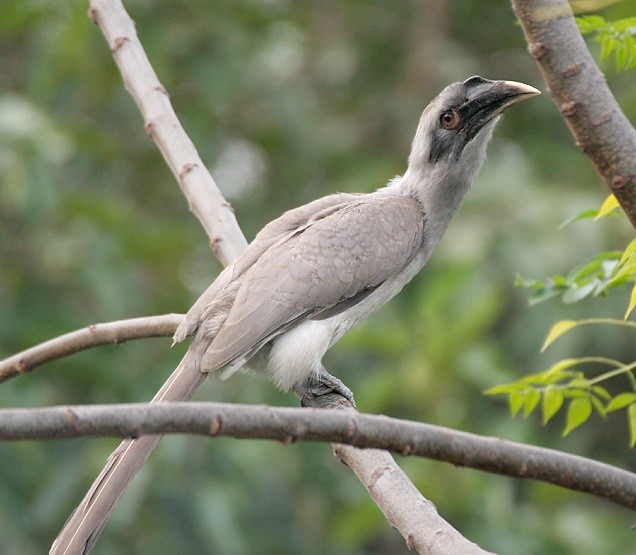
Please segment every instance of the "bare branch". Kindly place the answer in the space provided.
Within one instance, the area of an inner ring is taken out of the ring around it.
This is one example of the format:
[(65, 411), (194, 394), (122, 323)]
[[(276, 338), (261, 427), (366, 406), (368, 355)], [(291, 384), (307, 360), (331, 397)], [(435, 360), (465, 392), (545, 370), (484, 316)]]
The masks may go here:
[[(212, 436), (228, 436), (240, 439), (273, 439), (287, 444), (299, 441), (320, 441), (384, 449), (402, 454), (425, 457), (508, 476), (541, 480), (574, 490), (591, 493), (636, 511), (636, 474), (596, 461), (558, 451), (452, 430), (442, 427), (376, 415), (361, 414), (353, 410), (332, 410), (305, 408), (287, 408), (204, 402), (178, 402), (172, 403), (56, 407), (37, 409), (0, 409), (0, 440), (29, 439), (57, 439), (114, 436), (134, 438), (144, 435), (175, 433), (188, 433)], [(386, 471), (384, 461), (374, 473)], [(356, 462), (347, 458), (348, 465), (354, 466)]]
[[(123, 78), (126, 88), (130, 92), (143, 115), (146, 129), (161, 151), (188, 201), (190, 209), (199, 219), (207, 233), (216, 256), (225, 266), (235, 259), (246, 246), (246, 241), (230, 207), (221, 194), (175, 114), (167, 95), (150, 64), (137, 36), (134, 24), (125, 10), (120, 0), (91, 0), (89, 15), (102, 31), (112, 51)], [(133, 441), (123, 441), (113, 453), (85, 496), (65, 524), (52, 546), (51, 553), (88, 553), (98, 538), (118, 500), (157, 445), (160, 437), (152, 436)], [(189, 400), (205, 377), (191, 361), (188, 353), (155, 396), (152, 402)]]
[(40, 365), (75, 353), (89, 348), (109, 344), (120, 344), (132, 339), (172, 336), (176, 328), (183, 318), (183, 314), (167, 314), (163, 315), (136, 318), (96, 324), (65, 334), (47, 341), (0, 361), (0, 383), (20, 374), (30, 372)]
[[(409, 549), (419, 553), (428, 553), (432, 555), (483, 555), (489, 553), (463, 536), (439, 515), (434, 504), (421, 494), (398, 465), (388, 451), (369, 448), (361, 449), (342, 443), (333, 443), (334, 455), (350, 468), (365, 487), (390, 524), (403, 536)], [(300, 388), (294, 392), (300, 397), (303, 405), (328, 411), (341, 410), (355, 414), (355, 409), (348, 399), (335, 392), (317, 397), (313, 396), (310, 389)]]
[(436, 508), (428, 499), (424, 498), (386, 450), (370, 449), (363, 450), (344, 444), (334, 444), (335, 455), (343, 462), (348, 465), (368, 491), (371, 497), (381, 510), (391, 525), (402, 534), (406, 541), (407, 547), (417, 553), (448, 555), (475, 555), (488, 553), (464, 537), (448, 523), (438, 515)]
[(134, 24), (119, 0), (92, 0), (89, 14), (101, 29), (111, 50), (122, 75), (127, 91), (131, 94), (142, 114), (147, 132), (159, 148), (188, 201), (190, 210), (200, 221), (210, 239), (211, 245), (217, 257), (225, 266), (234, 260), (247, 244), (229, 203), (223, 197), (210, 174), (201, 160), (194, 145), (183, 129), (171, 105), (168, 95), (153, 69), (138, 38)]
[(588, 156), (601, 176), (608, 188), (616, 197), (634, 227), (636, 226), (636, 131), (620, 108), (606, 83), (604, 76), (595, 63), (577, 27), (568, 0), (511, 0), (514, 10), (523, 28), (531, 55), (539, 65), (552, 97), (568, 126), (578, 147)]

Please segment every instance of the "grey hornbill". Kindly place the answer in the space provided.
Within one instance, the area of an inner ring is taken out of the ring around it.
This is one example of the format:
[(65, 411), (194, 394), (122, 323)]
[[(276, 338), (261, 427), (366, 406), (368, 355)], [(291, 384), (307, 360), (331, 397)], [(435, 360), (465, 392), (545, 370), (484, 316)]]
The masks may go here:
[(322, 390), (330, 386), (349, 397), (351, 393), (324, 369), (321, 362), (323, 355), (342, 335), (393, 297), (418, 273), (430, 256), (484, 161), (487, 145), (499, 114), (511, 105), (539, 93), (534, 87), (510, 81), (491, 81), (476, 76), (445, 88), (421, 115), (405, 174), (392, 180), (387, 186), (368, 194), (333, 194), (288, 212), (264, 227), (235, 263), (227, 267), (190, 310), (175, 334), (175, 342), (194, 335), (191, 351), (194, 363), (203, 373), (223, 369), (221, 376), (228, 377), (256, 355), (256, 366), (266, 371), (281, 389), (306, 385), (308, 379)]
[[(414, 139), (405, 174), (370, 194), (334, 194), (289, 211), (265, 226), (235, 262), (226, 268), (194, 304), (175, 333), (175, 342), (193, 336), (188, 353), (152, 402), (188, 400), (207, 374), (219, 371), (227, 377), (249, 361), (267, 373), (280, 388), (320, 394), (334, 389), (352, 400), (351, 392), (337, 379), (328, 374), (321, 362), (323, 355), (342, 335), (397, 294), (424, 266), (461, 203), (485, 159), (486, 148), (500, 114), (510, 106), (540, 93), (534, 87), (511, 81), (492, 81), (476, 76), (447, 87), (424, 109)], [(155, 435), (122, 442), (54, 543), (51, 553), (84, 553), (94, 544), (119, 496), (160, 440)]]

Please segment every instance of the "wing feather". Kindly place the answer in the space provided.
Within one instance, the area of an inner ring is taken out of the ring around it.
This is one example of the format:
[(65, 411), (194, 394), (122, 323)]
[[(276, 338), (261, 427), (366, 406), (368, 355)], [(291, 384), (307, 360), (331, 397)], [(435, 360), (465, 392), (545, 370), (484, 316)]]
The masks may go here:
[(383, 195), (367, 195), (343, 204), (322, 217), (301, 227), (267, 248), (243, 273), (236, 297), (222, 326), (207, 348), (202, 360), (203, 370), (214, 370), (242, 356), (256, 345), (261, 345), (288, 329), (290, 324), (325, 311), (339, 312), (336, 307), (342, 302), (347, 309), (357, 296), (364, 298), (366, 290), (372, 290), (397, 273), (409, 263), (421, 247), (423, 239), (424, 217), (421, 205), (415, 200), (407, 197)]

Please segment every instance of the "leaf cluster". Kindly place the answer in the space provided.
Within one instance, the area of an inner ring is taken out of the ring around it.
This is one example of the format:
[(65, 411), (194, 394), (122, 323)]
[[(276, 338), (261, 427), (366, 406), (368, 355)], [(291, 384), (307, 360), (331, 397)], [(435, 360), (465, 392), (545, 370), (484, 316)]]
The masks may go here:
[[(560, 295), (563, 303), (574, 303), (591, 296), (596, 297), (606, 295), (610, 289), (623, 287), (629, 283), (636, 282), (636, 238), (628, 246), (624, 251), (608, 251), (597, 254), (584, 263), (575, 267), (566, 275), (558, 274), (536, 280), (528, 279), (518, 276), (515, 282), (516, 286), (535, 290), (528, 301), (533, 305)], [(636, 284), (632, 289), (630, 300), (625, 316), (627, 318), (636, 304)]]
[[(530, 305), (534, 305), (554, 297), (561, 296), (561, 301), (567, 304), (574, 303), (591, 296), (596, 297), (607, 295), (610, 289), (624, 287), (626, 284), (636, 282), (636, 240), (634, 238), (623, 251), (609, 251), (598, 253), (587, 261), (575, 267), (566, 275), (558, 274), (541, 279), (527, 279), (518, 275), (515, 282), (516, 286), (535, 290), (529, 300)], [(599, 210), (588, 210), (568, 220), (563, 225), (585, 218), (592, 217), (598, 219), (611, 213), (618, 205), (614, 196), (610, 194)], [(636, 283), (632, 289), (629, 303), (624, 318), (628, 317), (636, 305)]]
[[(489, 395), (507, 395), (510, 412), (513, 417), (523, 409), (526, 418), (541, 404), (542, 419), (544, 426), (567, 403), (567, 409), (564, 436), (588, 420), (594, 409), (604, 419), (609, 412), (625, 409), (630, 435), (630, 447), (636, 446), (636, 380), (634, 373), (636, 362), (627, 364), (610, 358), (588, 357), (562, 359), (545, 371), (525, 377), (513, 383), (498, 385), (485, 392)], [(636, 238), (622, 251), (610, 251), (595, 255), (587, 262), (576, 267), (566, 275), (556, 275), (540, 280), (529, 280), (518, 276), (515, 285), (535, 290), (529, 302), (535, 304), (560, 295), (563, 303), (573, 303), (590, 296), (606, 295), (610, 289), (623, 286), (629, 282), (636, 282)], [(562, 320), (554, 324), (548, 333), (542, 347), (542, 351), (570, 330), (584, 325), (597, 324), (636, 328), (636, 322), (626, 320), (636, 306), (636, 283), (633, 288), (623, 320), (608, 318), (590, 318), (578, 320)], [(599, 209), (585, 211), (567, 220), (561, 227), (578, 220), (589, 218), (600, 219), (614, 212), (619, 206), (615, 196), (609, 195)], [(630, 389), (613, 396), (600, 383), (623, 374), (628, 379)], [(607, 365), (613, 368), (591, 379), (586, 377), (582, 371), (573, 368), (586, 364)]]
[(623, 71), (636, 68), (636, 16), (611, 22), (598, 15), (588, 15), (575, 18), (580, 32), (584, 35), (594, 35), (594, 40), (601, 44), (601, 60), (607, 60), (614, 52), (617, 71)]
[[(522, 410), (525, 418), (540, 406), (543, 425), (547, 424), (563, 406), (567, 404), (566, 419), (563, 434), (565, 436), (588, 420), (594, 410), (604, 419), (609, 412), (625, 409), (630, 433), (630, 447), (636, 446), (636, 395), (635, 391), (619, 393), (613, 396), (599, 383), (619, 375), (626, 375), (632, 385), (632, 389), (636, 391), (636, 381), (633, 374), (636, 363), (624, 364), (618, 361), (601, 357), (580, 357), (561, 360), (545, 371), (528, 376), (510, 384), (498, 385), (485, 392), (489, 395), (506, 395), (512, 418)], [(585, 364), (599, 364), (610, 365), (612, 369), (592, 379), (586, 377), (582, 371), (573, 368)], [(561, 329), (571, 329), (575, 325), (561, 326)]]

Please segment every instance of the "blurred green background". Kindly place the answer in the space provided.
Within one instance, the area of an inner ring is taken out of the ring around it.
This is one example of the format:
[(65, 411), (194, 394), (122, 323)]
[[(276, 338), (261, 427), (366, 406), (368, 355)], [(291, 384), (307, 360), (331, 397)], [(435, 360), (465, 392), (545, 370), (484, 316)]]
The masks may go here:
[[(474, 75), (523, 81), (545, 90), (508, 3), (497, 0), (363, 1), (218, 0), (128, 2), (143, 44), (184, 125), (234, 209), (248, 238), (286, 209), (336, 191), (372, 191), (403, 170), (420, 111), (444, 85)], [(0, 8), (0, 358), (62, 333), (96, 322), (167, 312), (184, 312), (219, 271), (205, 236), (144, 128), (98, 28), (87, 18), (87, 3), (4, 0)], [(527, 292), (513, 287), (515, 274), (530, 278), (565, 272), (597, 250), (624, 248), (634, 232), (623, 218), (578, 222), (558, 231), (560, 222), (585, 209), (599, 206), (606, 194), (589, 163), (574, 145), (548, 93), (506, 113), (489, 148), (489, 158), (465, 204), (426, 269), (397, 299), (342, 340), (326, 357), (327, 368), (354, 389), (360, 409), (563, 449), (635, 470), (622, 411), (603, 422), (597, 417), (562, 440), (562, 414), (546, 430), (535, 416), (511, 421), (504, 399), (483, 397), (486, 388), (544, 368), (561, 357), (596, 354), (634, 360), (634, 336), (614, 329), (582, 328), (539, 355), (539, 346), (550, 325), (560, 318), (623, 314), (628, 292), (569, 306), (554, 300), (530, 309)], [(93, 553), (175, 553), (396, 554), (408, 551), (352, 474), (333, 458), (328, 444), (282, 446), (273, 442), (173, 437), (165, 439), (117, 508)], [(518, 554), (626, 554), (636, 552), (635, 514), (592, 497), (537, 483), (528, 483), (413, 457), (397, 459), (420, 490), (459, 531), (488, 550)], [(83, 440), (0, 444), (0, 553), (25, 555), (44, 553), (118, 440)], [(148, 401), (183, 355), (185, 344), (171, 349), (167, 337), (99, 348), (70, 357), (0, 386), (1, 407), (34, 407), (59, 404)], [(198, 399), (296, 406), (294, 396), (278, 392), (262, 378), (242, 374), (227, 382), (210, 379), (197, 394)], [(636, 114), (634, 73), (616, 74), (609, 62), (603, 69), (628, 118)], [(628, 1), (601, 12), (609, 19), (634, 15)]]

